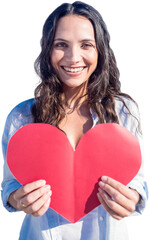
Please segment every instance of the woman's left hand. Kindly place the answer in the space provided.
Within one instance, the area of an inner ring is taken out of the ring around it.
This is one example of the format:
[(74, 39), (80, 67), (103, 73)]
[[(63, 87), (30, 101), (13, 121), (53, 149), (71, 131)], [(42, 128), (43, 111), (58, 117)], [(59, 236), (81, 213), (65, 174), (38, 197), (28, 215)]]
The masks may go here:
[(124, 218), (124, 217), (128, 217), (136, 208), (136, 206), (140, 199), (140, 195), (136, 192), (138, 191), (132, 189), (109, 177), (103, 176), (101, 179), (100, 183), (99, 181), (99, 191), (97, 194), (97, 196), (100, 202), (108, 213), (114, 218), (118, 220), (120, 220)]

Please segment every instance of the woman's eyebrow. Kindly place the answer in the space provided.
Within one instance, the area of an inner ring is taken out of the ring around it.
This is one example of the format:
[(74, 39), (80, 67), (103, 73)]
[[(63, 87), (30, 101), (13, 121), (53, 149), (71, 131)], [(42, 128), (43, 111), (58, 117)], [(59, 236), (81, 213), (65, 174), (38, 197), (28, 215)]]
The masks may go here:
[(57, 38), (53, 40), (56, 41), (61, 41), (70, 42), (68, 40), (61, 38)]
[[(83, 42), (88, 41), (95, 42), (95, 40), (94, 39), (90, 39), (86, 38), (87, 39), (83, 39), (78, 42)], [(57, 38), (53, 40), (56, 41), (62, 41), (69, 42), (71, 41), (61, 38)]]
[(91, 42), (95, 42), (95, 40), (93, 39), (84, 39), (80, 40), (80, 42), (91, 41)]

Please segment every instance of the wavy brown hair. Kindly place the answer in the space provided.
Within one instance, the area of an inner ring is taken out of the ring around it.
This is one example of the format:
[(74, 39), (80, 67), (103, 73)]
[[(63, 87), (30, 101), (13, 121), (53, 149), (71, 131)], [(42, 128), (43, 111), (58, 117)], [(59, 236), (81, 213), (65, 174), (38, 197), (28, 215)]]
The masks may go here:
[(65, 3), (58, 7), (47, 19), (43, 27), (43, 33), (41, 41), (41, 52), (36, 61), (35, 62), (35, 69), (38, 75), (40, 76), (41, 82), (35, 90), (35, 97), (36, 101), (32, 109), (32, 113), (34, 117), (34, 121), (37, 122), (49, 123), (58, 127), (59, 122), (62, 120), (65, 115), (63, 95), (62, 85), (52, 66), (50, 56), (52, 48), (57, 25), (60, 18), (69, 15), (79, 15), (87, 18), (92, 24), (94, 29), (95, 35), (96, 44), (98, 53), (98, 62), (97, 67), (93, 74), (90, 77), (87, 88), (87, 99), (88, 103), (97, 114), (99, 118), (100, 123), (109, 122), (119, 123), (118, 117), (115, 111), (115, 98), (118, 98), (124, 105), (129, 113), (131, 114), (126, 104), (125, 105), (124, 97), (133, 101), (130, 96), (121, 92), (121, 85), (119, 79), (119, 71), (117, 67), (116, 60), (113, 52), (109, 45), (110, 41), (110, 37), (109, 33), (100, 13), (91, 6), (87, 4), (78, 1), (71, 4)]

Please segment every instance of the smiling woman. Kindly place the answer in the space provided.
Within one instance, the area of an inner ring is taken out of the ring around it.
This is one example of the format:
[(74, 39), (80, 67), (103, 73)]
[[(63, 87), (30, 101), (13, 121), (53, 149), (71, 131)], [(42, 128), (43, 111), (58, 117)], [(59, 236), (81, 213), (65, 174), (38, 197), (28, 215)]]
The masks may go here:
[[(55, 35), (54, 41), (51, 54), (51, 63), (54, 69), (62, 84), (62, 88), (65, 95), (65, 101), (67, 101), (67, 104), (65, 104), (65, 109), (68, 113), (67, 109), (74, 108), (77, 110), (70, 113), (72, 114), (67, 114), (67, 124), (66, 121), (66, 117), (62, 119), (59, 124), (59, 128), (65, 132), (74, 149), (75, 149), (80, 139), (85, 132), (91, 128), (92, 124), (92, 120), (88, 108), (84, 105), (83, 109), (85, 110), (85, 116), (78, 114), (78, 113), (78, 109), (76, 107), (76, 100), (81, 96), (81, 102), (79, 99), (79, 105), (86, 99), (87, 89), (87, 85), (90, 77), (95, 70), (97, 66), (98, 60), (98, 52), (96, 46), (96, 44), (93, 27), (90, 21), (86, 18), (81, 16), (73, 15), (69, 15), (64, 17), (59, 20)], [(83, 132), (83, 127), (84, 123), (86, 125)], [(72, 121), (74, 122), (72, 126)]]
[(39, 240), (43, 239), (88, 240), (126, 240), (128, 237), (124, 221), (116, 221), (127, 217), (134, 213), (142, 213), (146, 202), (146, 186), (143, 176), (142, 167), (132, 181), (126, 186), (119, 182), (109, 176), (99, 176), (100, 180), (98, 190), (96, 190), (97, 200), (101, 205), (94, 209), (76, 223), (71, 223), (58, 213), (49, 207), (53, 196), (51, 186), (42, 179), (22, 186), (12, 174), (9, 169), (6, 161), (7, 147), (10, 139), (14, 134), (18, 130), (23, 126), (32, 123), (45, 123), (53, 125), (65, 133), (73, 149), (75, 149), (84, 133), (98, 124), (105, 123), (115, 123), (120, 124), (128, 130), (139, 139), (141, 134), (139, 123), (139, 117), (137, 105), (133, 99), (128, 95), (121, 92), (119, 77), (119, 73), (114, 54), (110, 46), (110, 37), (106, 25), (101, 16), (93, 7), (81, 2), (75, 2), (72, 4), (65, 3), (58, 7), (47, 19), (43, 28), (43, 33), (41, 41), (41, 52), (35, 63), (35, 69), (41, 80), (41, 82), (35, 90), (35, 98), (21, 103), (12, 110), (7, 119), (3, 137), (4, 169), (4, 179), (2, 185), (2, 197), (3, 203), (8, 211), (23, 211), (27, 214), (21, 229), (19, 240), (30, 239), (34, 239)]

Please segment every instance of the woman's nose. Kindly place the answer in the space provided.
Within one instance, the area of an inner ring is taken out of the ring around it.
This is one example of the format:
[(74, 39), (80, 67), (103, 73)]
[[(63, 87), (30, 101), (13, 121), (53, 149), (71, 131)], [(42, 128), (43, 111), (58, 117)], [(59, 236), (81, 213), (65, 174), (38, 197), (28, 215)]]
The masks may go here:
[(80, 62), (82, 58), (81, 55), (80, 49), (78, 47), (72, 46), (74, 47), (70, 47), (67, 52), (66, 56), (66, 60), (70, 61), (69, 62), (69, 64), (72, 64)]

